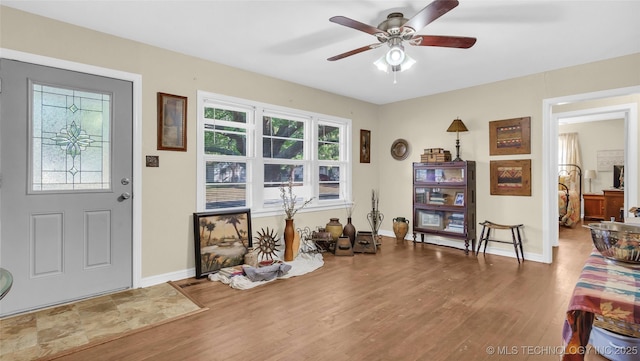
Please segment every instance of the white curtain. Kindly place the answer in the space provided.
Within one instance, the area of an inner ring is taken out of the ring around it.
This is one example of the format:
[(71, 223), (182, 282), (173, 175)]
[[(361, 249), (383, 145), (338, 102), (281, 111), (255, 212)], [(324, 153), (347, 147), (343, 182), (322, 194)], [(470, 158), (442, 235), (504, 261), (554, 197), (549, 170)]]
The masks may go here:
[[(559, 153), (558, 164), (575, 164), (581, 168), (580, 149), (578, 137), (578, 133), (563, 133), (559, 135)], [(568, 175), (570, 178), (569, 184), (567, 184), (568, 187), (577, 191), (580, 179), (579, 180), (580, 175), (574, 167), (563, 168), (561, 165), (559, 168), (559, 174)]]

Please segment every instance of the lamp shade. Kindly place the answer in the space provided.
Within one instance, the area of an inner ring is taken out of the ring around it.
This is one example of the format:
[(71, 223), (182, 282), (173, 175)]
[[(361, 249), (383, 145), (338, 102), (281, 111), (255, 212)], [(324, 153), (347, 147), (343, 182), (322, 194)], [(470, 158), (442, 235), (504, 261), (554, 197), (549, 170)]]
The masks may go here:
[(393, 65), (387, 62), (387, 56), (385, 55), (380, 58), (373, 63), (379, 70), (387, 73), (392, 72), (402, 72), (407, 70), (413, 66), (417, 62), (407, 54), (404, 54), (404, 59), (402, 63), (398, 65)]
[(405, 58), (405, 54), (404, 50), (401, 45), (396, 45), (392, 47), (389, 50), (386, 55), (386, 60), (389, 65), (394, 66), (398, 66), (402, 64)]
[(451, 124), (447, 130), (447, 132), (464, 132), (468, 131), (468, 130), (464, 123), (458, 118), (456, 118)]
[(586, 170), (585, 173), (584, 178), (587, 179), (596, 179), (597, 177), (597, 171), (595, 170)]

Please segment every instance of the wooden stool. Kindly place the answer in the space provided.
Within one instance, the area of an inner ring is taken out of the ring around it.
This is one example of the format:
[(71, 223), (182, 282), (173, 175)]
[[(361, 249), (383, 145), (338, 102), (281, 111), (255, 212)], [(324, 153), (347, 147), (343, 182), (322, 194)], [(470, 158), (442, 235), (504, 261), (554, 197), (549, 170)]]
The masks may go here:
[[(498, 224), (485, 220), (484, 222), (478, 223), (483, 226), (479, 243), (476, 252), (476, 257), (478, 254), (483, 241), (485, 242), (483, 254), (486, 254), (486, 248), (489, 241), (509, 244), (513, 244), (518, 262), (520, 264), (520, 256), (522, 256), (522, 261), (524, 261), (524, 257), (521, 238), (520, 229), (524, 224), (512, 225), (504, 225)], [(511, 230), (512, 242), (492, 239), (490, 237), (491, 230), (495, 230), (497, 229)], [(518, 252), (518, 246), (520, 250), (520, 255)]]

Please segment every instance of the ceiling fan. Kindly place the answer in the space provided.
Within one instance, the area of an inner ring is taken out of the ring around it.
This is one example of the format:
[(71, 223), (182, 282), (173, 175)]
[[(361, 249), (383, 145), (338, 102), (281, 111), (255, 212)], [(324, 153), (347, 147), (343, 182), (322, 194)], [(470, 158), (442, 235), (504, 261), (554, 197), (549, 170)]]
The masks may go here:
[(390, 48), (384, 58), (393, 72), (405, 70), (402, 65), (406, 63), (408, 57), (404, 52), (404, 42), (414, 46), (432, 46), (456, 48), (469, 48), (475, 44), (477, 38), (452, 36), (422, 35), (416, 35), (416, 32), (456, 7), (460, 2), (456, 0), (435, 0), (420, 11), (410, 19), (406, 19), (402, 13), (394, 12), (388, 15), (387, 19), (383, 21), (376, 27), (342, 16), (331, 17), (329, 21), (373, 35), (377, 38), (378, 43), (367, 45), (326, 59), (332, 61), (341, 59), (369, 50), (377, 48), (386, 43)]

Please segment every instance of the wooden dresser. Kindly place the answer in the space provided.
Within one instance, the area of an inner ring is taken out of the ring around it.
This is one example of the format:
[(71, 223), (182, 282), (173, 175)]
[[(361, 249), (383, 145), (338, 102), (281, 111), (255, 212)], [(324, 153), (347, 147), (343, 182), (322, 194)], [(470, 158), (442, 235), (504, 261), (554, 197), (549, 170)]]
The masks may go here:
[(584, 206), (584, 220), (605, 220), (604, 213), (605, 215), (604, 207), (605, 199), (603, 194), (583, 194)]
[(604, 196), (604, 221), (610, 221), (613, 216), (617, 222), (624, 222), (624, 218), (622, 218), (623, 212), (619, 211), (624, 208), (624, 190), (614, 189), (607, 189), (603, 190)]

